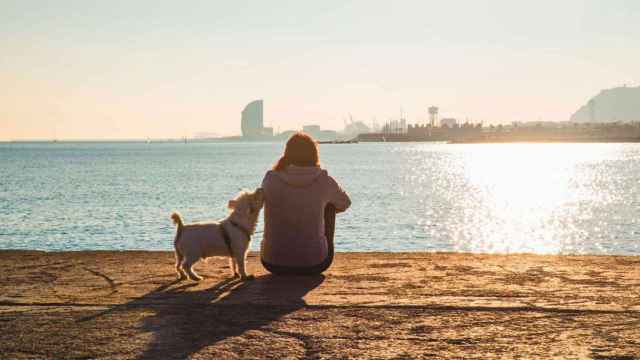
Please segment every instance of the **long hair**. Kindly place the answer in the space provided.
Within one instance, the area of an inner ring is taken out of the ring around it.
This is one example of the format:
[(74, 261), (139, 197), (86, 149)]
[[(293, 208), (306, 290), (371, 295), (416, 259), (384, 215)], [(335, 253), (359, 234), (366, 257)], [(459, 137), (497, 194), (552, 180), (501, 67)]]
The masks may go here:
[(313, 166), (320, 167), (318, 149), (316, 141), (308, 134), (301, 132), (297, 132), (288, 139), (285, 149), (284, 154), (277, 162), (272, 169), (278, 171), (284, 171), (289, 165), (302, 166), (306, 167)]

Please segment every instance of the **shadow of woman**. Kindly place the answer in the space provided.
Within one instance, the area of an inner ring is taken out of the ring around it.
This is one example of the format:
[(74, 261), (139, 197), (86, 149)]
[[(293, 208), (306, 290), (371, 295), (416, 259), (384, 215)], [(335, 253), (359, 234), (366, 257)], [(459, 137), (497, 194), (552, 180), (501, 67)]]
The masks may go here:
[(324, 275), (308, 277), (282, 277), (266, 275), (249, 282), (240, 282), (232, 280), (225, 280), (207, 289), (196, 291), (186, 291), (189, 285), (185, 285), (173, 287), (174, 283), (163, 286), (136, 300), (121, 307), (144, 307), (154, 310), (155, 314), (143, 319), (142, 330), (153, 333), (152, 341), (138, 358), (142, 359), (175, 358), (183, 359), (228, 338), (238, 336), (250, 330), (257, 330), (281, 318), (306, 306), (304, 296), (324, 281)]

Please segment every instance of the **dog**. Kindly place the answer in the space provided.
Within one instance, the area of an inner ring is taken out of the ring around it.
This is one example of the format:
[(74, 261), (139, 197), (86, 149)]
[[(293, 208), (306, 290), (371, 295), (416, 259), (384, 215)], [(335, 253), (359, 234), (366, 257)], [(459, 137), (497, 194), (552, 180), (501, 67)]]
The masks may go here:
[(178, 274), (178, 280), (182, 281), (188, 278), (194, 281), (199, 281), (203, 279), (193, 269), (194, 264), (200, 260), (215, 256), (228, 256), (231, 270), (235, 279), (250, 280), (254, 276), (246, 274), (246, 258), (251, 238), (255, 230), (259, 214), (264, 204), (264, 193), (260, 187), (252, 192), (244, 190), (233, 199), (228, 202), (228, 207), (231, 212), (228, 216), (220, 221), (188, 224), (184, 224), (180, 214), (176, 212), (171, 214), (171, 218), (177, 227), (174, 243), (176, 262), (175, 268)]

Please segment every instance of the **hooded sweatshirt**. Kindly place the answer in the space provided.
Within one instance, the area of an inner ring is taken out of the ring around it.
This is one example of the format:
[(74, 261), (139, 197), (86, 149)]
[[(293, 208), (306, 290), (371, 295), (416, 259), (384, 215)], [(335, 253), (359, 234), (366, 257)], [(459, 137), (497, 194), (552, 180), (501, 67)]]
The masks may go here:
[(261, 256), (264, 261), (273, 265), (297, 267), (308, 267), (317, 265), (324, 261), (328, 255), (327, 240), (324, 231), (324, 209), (329, 203), (335, 206), (338, 211), (344, 211), (350, 206), (351, 202), (347, 194), (326, 171), (318, 167), (299, 167), (291, 165), (284, 171), (267, 171), (262, 183), (265, 199), (264, 211), (265, 223), (265, 229), (261, 249)]

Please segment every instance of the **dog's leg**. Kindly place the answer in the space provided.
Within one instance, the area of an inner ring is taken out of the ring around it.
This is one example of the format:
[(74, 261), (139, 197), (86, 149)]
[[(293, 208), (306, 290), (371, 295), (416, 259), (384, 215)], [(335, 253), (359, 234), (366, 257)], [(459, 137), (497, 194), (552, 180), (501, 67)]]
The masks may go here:
[(234, 278), (238, 278), (239, 276), (237, 269), (237, 264), (234, 256), (230, 256), (232, 257), (229, 257), (229, 264), (232, 274)]
[(183, 263), (184, 257), (180, 251), (176, 248), (175, 250), (176, 260), (176, 266), (175, 264), (176, 271), (178, 275), (178, 280), (181, 281), (186, 279), (187, 278), (187, 274), (185, 272), (182, 267)]
[(193, 266), (195, 262), (191, 259), (186, 259), (183, 263), (183, 268), (186, 272), (189, 278), (194, 281), (198, 281), (202, 280), (202, 276), (201, 278), (193, 269)]
[(247, 248), (244, 248), (239, 254), (235, 254), (237, 255), (237, 259), (235, 259), (238, 265), (239, 272), (242, 280), (250, 280), (254, 279), (254, 275), (248, 275), (245, 268), (246, 266), (246, 262)]

